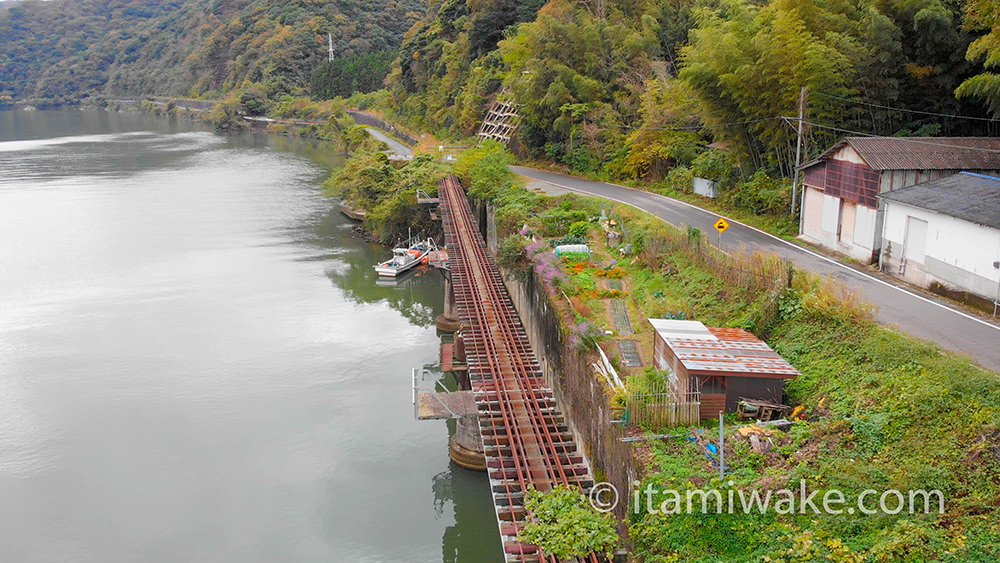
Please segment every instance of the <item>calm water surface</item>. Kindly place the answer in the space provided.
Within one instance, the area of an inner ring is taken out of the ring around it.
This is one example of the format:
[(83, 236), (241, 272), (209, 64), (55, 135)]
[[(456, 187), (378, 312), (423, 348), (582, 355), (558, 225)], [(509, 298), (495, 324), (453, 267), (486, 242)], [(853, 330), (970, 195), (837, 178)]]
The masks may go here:
[(483, 562), (501, 559), (486, 477), (448, 465), (446, 425), (412, 420), (409, 369), (437, 361), (437, 340), (432, 322), (443, 301), (440, 276), (432, 272), (396, 287), (377, 286), (371, 265), (389, 253), (351, 237), (350, 226), (318, 192), (323, 177), (340, 162), (328, 147), (265, 136), (224, 137), (188, 126), (141, 116), (75, 111), (0, 112), (0, 560), (59, 562), (176, 561)]

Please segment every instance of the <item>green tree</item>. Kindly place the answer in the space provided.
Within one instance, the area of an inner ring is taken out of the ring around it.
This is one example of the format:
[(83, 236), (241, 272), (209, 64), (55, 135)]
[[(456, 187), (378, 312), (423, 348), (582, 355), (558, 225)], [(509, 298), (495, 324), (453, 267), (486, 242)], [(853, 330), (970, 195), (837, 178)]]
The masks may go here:
[[(964, 100), (956, 98), (953, 91), (967, 78), (975, 72), (975, 65), (964, 57), (973, 36), (962, 27), (961, 2), (946, 0), (894, 0), (881, 4), (886, 17), (892, 21), (897, 30), (898, 53), (881, 68), (881, 74), (871, 74), (862, 86), (866, 91), (867, 102), (929, 112), (985, 116), (983, 109), (974, 99)], [(858, 123), (866, 130), (882, 134), (891, 134), (900, 129), (916, 130), (928, 125), (940, 123), (944, 135), (980, 134), (972, 122), (959, 120), (941, 120), (937, 117), (912, 113), (902, 113), (875, 107), (870, 107), (858, 112)], [(877, 92), (880, 87), (886, 90), (875, 97), (867, 93), (868, 89)]]
[(674, 79), (664, 81), (654, 79), (647, 82), (641, 97), (640, 113), (642, 117), (641, 125), (629, 134), (623, 148), (609, 165), (609, 169), (617, 176), (658, 180), (664, 179), (673, 166), (689, 164), (695, 157), (698, 150), (700, 121), (698, 117), (698, 101), (682, 81)]
[(420, 233), (430, 233), (436, 228), (425, 209), (421, 210), (417, 204), (416, 193), (419, 188), (435, 194), (438, 182), (446, 175), (446, 169), (429, 154), (419, 154), (412, 161), (399, 165), (390, 161), (384, 152), (382, 144), (369, 140), (348, 159), (344, 166), (324, 182), (324, 195), (344, 199), (354, 206), (367, 210), (364, 226), (380, 242), (390, 244), (406, 236), (407, 232)]
[[(839, 14), (828, 12), (815, 1), (776, 0), (762, 8), (741, 0), (725, 0), (719, 10), (701, 9), (696, 11), (697, 27), (691, 31), (690, 44), (682, 50), (684, 63), (680, 76), (693, 89), (704, 104), (706, 124), (716, 137), (730, 141), (750, 158), (755, 167), (773, 166), (789, 173), (791, 130), (781, 122), (781, 116), (795, 115), (801, 87), (838, 96), (850, 95), (855, 70), (849, 55), (857, 51), (857, 40), (846, 33), (828, 28), (834, 23), (842, 24), (845, 32), (850, 27)], [(820, 98), (810, 104), (811, 118), (837, 123), (838, 114), (828, 100)]]
[(313, 76), (310, 87), (311, 95), (323, 99), (338, 97), (348, 97), (357, 92), (368, 93), (381, 88), (397, 55), (396, 51), (382, 50), (363, 54), (334, 59), (320, 65)]
[(393, 111), (399, 111), (417, 127), (461, 138), (472, 134), (484, 115), (486, 107), (500, 91), (503, 63), (495, 49), (498, 40), (513, 31), (518, 23), (533, 20), (543, 0), (446, 0), (430, 3), (426, 14), (406, 35), (400, 53), (387, 80), (393, 94)]
[(381, 144), (369, 139), (346, 161), (344, 166), (324, 183), (324, 194), (331, 197), (339, 197), (346, 200), (355, 206), (370, 210), (379, 205), (398, 183), (398, 172), (382, 149)]
[(971, 30), (987, 32), (969, 45), (966, 56), (971, 61), (982, 60), (985, 71), (964, 81), (956, 90), (956, 95), (960, 97), (976, 97), (986, 102), (994, 116), (1000, 116), (1000, 74), (988, 70), (1000, 67), (1000, 5), (991, 0), (968, 0), (965, 4), (965, 27)]
[(574, 156), (574, 151), (586, 150), (592, 154), (601, 154), (607, 145), (619, 143), (624, 139), (620, 128), (623, 115), (637, 112), (642, 86), (652, 73), (650, 54), (656, 50), (658, 25), (655, 18), (641, 13), (638, 6), (625, 2), (602, 2), (599, 9), (563, 0), (553, 0), (542, 9), (534, 22), (519, 25), (518, 34), (500, 43), (500, 49), (507, 71), (505, 82), (513, 91), (522, 117), (520, 137), (534, 155), (546, 154), (561, 160)]

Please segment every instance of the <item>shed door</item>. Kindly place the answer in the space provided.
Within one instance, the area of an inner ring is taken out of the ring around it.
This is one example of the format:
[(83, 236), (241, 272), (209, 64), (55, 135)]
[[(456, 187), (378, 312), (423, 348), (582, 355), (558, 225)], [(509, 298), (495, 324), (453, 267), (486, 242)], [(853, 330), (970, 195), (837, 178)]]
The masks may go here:
[(823, 203), (821, 229), (830, 234), (836, 235), (839, 225), (840, 203), (841, 199), (823, 194)]
[(925, 260), (925, 251), (928, 225), (926, 221), (907, 216), (906, 230), (904, 242), (904, 255), (907, 260), (912, 260), (918, 263), (923, 264)]
[(843, 243), (848, 244), (853, 244), (854, 240), (854, 236), (857, 206), (854, 203), (843, 200), (841, 200), (838, 234), (838, 240)]

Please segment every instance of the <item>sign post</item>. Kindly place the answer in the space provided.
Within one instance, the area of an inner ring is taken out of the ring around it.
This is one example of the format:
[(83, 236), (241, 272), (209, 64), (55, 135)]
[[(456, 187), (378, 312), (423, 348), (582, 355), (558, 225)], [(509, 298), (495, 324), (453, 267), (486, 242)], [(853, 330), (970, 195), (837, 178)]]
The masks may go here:
[(720, 217), (714, 224), (714, 228), (718, 231), (719, 235), (718, 241), (718, 245), (720, 249), (722, 248), (721, 241), (722, 233), (728, 228), (729, 224), (725, 219)]
[(724, 482), (725, 478), (725, 469), (724, 444), (725, 440), (724, 433), (724, 411), (719, 411), (719, 458), (720, 480)]

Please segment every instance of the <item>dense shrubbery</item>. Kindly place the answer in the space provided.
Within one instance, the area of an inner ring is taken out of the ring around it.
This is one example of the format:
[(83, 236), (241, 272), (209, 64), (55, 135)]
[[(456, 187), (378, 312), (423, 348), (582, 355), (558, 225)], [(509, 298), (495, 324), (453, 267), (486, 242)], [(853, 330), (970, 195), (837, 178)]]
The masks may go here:
[(428, 154), (417, 155), (412, 161), (401, 164), (391, 162), (382, 150), (383, 144), (369, 139), (347, 160), (344, 167), (324, 182), (324, 195), (345, 200), (353, 206), (367, 210), (364, 226), (380, 242), (390, 244), (406, 237), (409, 232), (431, 234), (439, 229), (438, 223), (432, 221), (426, 209), (420, 209), (416, 202), (416, 189), (422, 189), (430, 193), (436, 193), (438, 183), (447, 173), (447, 169)]
[(508, 167), (514, 160), (512, 155), (499, 143), (495, 141), (487, 141), (476, 148), (466, 151), (455, 164), (454, 171), (465, 183), (471, 195), (483, 199), (492, 200), (503, 194), (508, 193), (515, 184), (515, 179)]
[(512, 234), (503, 238), (500, 242), (496, 257), (498, 265), (512, 273), (520, 279), (524, 279), (530, 264), (527, 258), (525, 249), (527, 241), (525, 237), (519, 234)]
[(757, 214), (779, 214), (786, 211), (790, 208), (791, 194), (790, 184), (778, 179), (771, 178), (764, 170), (758, 170), (746, 180), (723, 192), (723, 201), (735, 207), (745, 209)]
[(542, 198), (522, 187), (519, 180), (507, 166), (513, 162), (513, 156), (499, 143), (488, 141), (476, 148), (465, 152), (454, 166), (454, 171), (468, 188), (470, 194), (494, 205), (498, 229), (501, 236), (518, 231), (526, 221), (530, 215), (538, 211)]
[(564, 201), (560, 207), (556, 207), (543, 212), (538, 216), (540, 223), (540, 235), (547, 237), (556, 237), (568, 234), (572, 236), (579, 236), (569, 232), (570, 227), (576, 223), (585, 222), (588, 217), (586, 212), (578, 209), (573, 209), (568, 201)]
[(618, 542), (615, 523), (609, 514), (600, 514), (593, 509), (588, 500), (579, 490), (566, 487), (557, 487), (548, 492), (542, 493), (532, 488), (528, 491), (525, 498), (525, 506), (535, 517), (534, 522), (529, 522), (519, 534), (519, 539), (539, 546), (548, 556), (554, 556), (560, 561), (595, 553), (605, 554), (608, 558)]
[(228, 100), (220, 103), (209, 113), (208, 118), (210, 122), (217, 132), (230, 132), (242, 130), (248, 128), (247, 124), (242, 119), (238, 105), (232, 100)]

